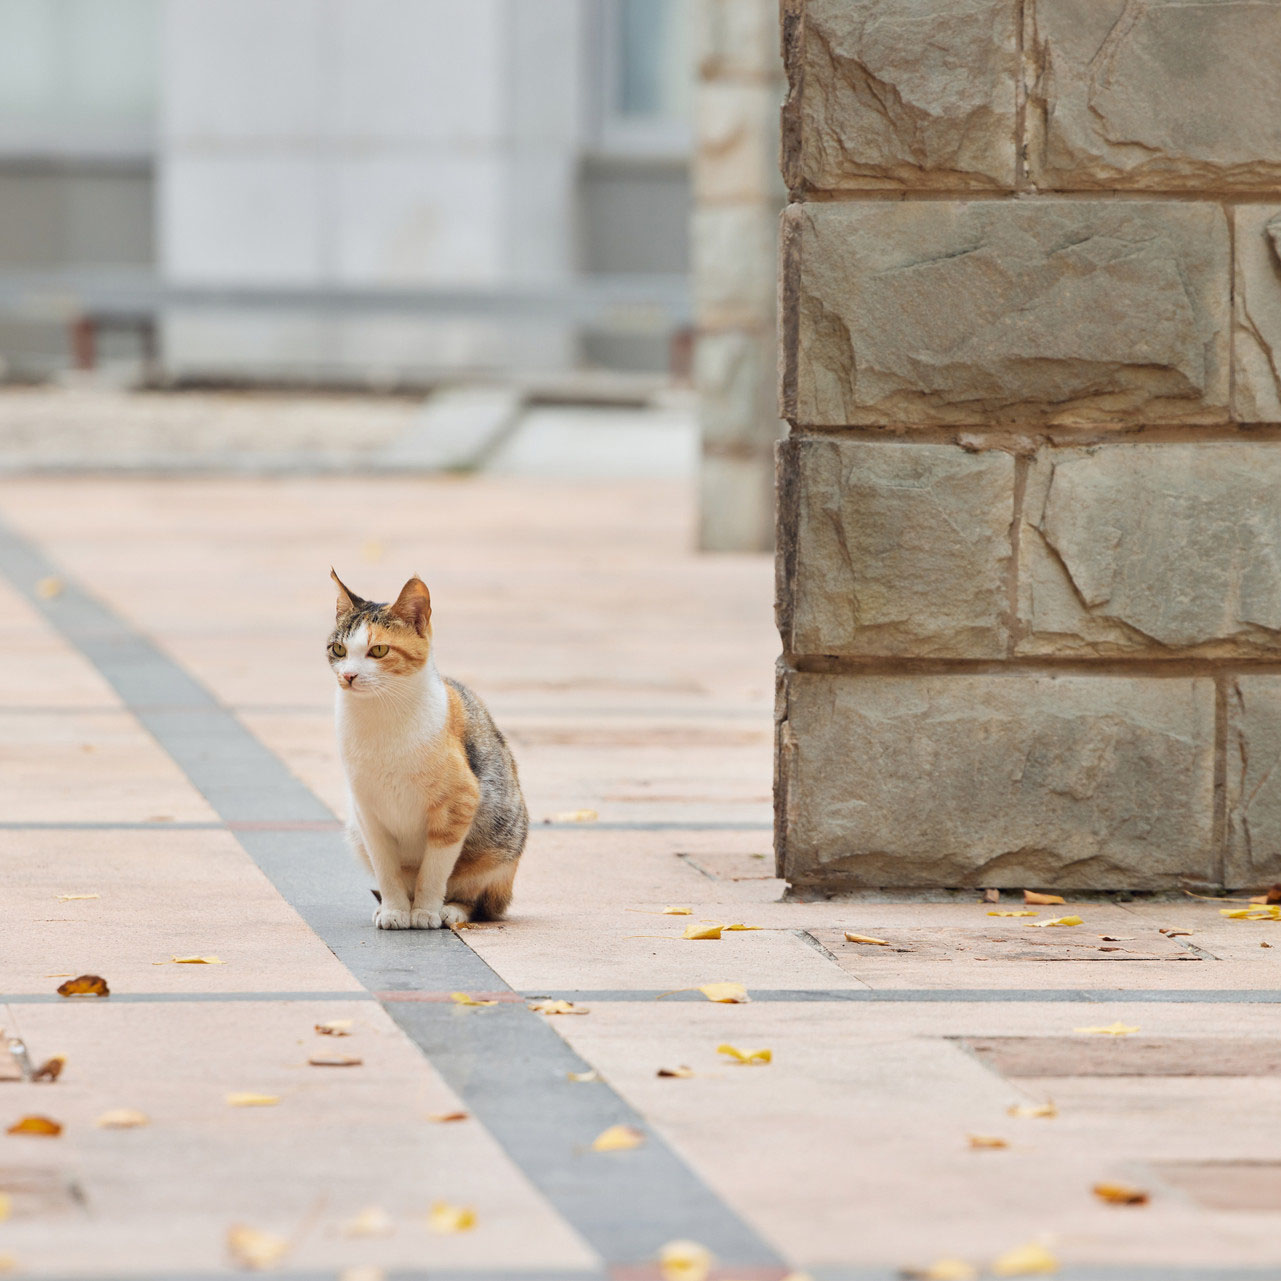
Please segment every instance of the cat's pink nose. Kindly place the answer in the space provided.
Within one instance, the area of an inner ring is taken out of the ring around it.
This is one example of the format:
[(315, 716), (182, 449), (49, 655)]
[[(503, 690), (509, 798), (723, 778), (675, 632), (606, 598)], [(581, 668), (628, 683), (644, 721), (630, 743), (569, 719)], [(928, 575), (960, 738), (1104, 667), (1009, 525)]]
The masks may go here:
[(342, 673), (343, 679), (347, 682), (348, 688), (352, 685), (356, 679), (357, 673), (351, 672), (351, 673)]

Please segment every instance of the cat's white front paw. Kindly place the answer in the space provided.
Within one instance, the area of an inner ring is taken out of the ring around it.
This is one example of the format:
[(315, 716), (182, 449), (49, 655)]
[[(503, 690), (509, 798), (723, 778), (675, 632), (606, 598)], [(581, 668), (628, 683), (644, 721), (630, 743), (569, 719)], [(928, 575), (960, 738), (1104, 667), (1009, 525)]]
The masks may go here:
[(440, 929), (443, 923), (442, 916), (443, 910), (440, 906), (436, 908), (414, 908), (410, 914), (411, 929)]
[(378, 929), (394, 930), (411, 928), (411, 914), (410, 910), (389, 908), (385, 906), (380, 906), (373, 912), (373, 923)]
[(443, 925), (450, 928), (470, 921), (470, 914), (467, 908), (455, 903), (446, 903), (441, 910), (441, 917)]

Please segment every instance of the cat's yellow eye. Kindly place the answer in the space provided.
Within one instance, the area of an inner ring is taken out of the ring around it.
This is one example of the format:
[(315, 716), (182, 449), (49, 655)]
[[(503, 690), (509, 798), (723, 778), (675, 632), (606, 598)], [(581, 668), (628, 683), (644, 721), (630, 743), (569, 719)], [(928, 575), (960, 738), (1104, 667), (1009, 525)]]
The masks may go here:
[(379, 644), (371, 647), (368, 651), (368, 656), (377, 659), (384, 657), (388, 652), (389, 648), (387, 644)]
[(329, 651), (332, 656), (336, 658), (342, 658), (346, 656), (347, 652), (346, 646), (339, 642), (333, 642), (329, 647)]

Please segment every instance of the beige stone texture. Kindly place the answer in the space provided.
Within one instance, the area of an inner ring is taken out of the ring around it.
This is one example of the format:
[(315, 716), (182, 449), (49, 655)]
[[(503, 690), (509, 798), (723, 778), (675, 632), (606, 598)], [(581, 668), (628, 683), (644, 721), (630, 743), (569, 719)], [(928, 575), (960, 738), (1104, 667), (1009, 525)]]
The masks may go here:
[[(706, 449), (699, 463), (700, 480), (705, 498), (699, 513), (699, 548), (709, 552), (767, 551), (772, 547), (774, 522), (774, 476), (768, 455), (753, 457), (740, 453), (722, 454)], [(705, 500), (710, 493), (715, 495), (714, 501)]]
[(1020, 538), (1019, 653), (1080, 655), (1229, 656), (1281, 652), (1281, 511), (1274, 500), (1281, 482), (1281, 442), (1233, 443), (1126, 445), (1043, 451), (1034, 462), (1027, 481)]
[(772, 83), (713, 81), (698, 84), (695, 93), (695, 119), (697, 156), (691, 170), (696, 201), (707, 202), (755, 201), (779, 206), (784, 196), (778, 165), (778, 114), (781, 91)]
[(809, 887), (1020, 886), (1156, 889), (1212, 881), (1218, 870), (1212, 847), (1214, 688), (1210, 679), (1003, 675), (816, 675), (791, 672), (782, 678), (779, 709), (778, 837), (782, 876)]
[(785, 427), (777, 417), (776, 339), (772, 329), (759, 332), (732, 330), (707, 332), (699, 336), (695, 350), (694, 376), (699, 392), (699, 420), (705, 453), (737, 451), (754, 456), (762, 451), (767, 426), (776, 438)]
[(1234, 208), (1234, 254), (1233, 381), (1232, 416), (1237, 422), (1281, 422), (1281, 290), (1281, 206), (1244, 205)]
[(1027, 0), (1024, 39), (1028, 84), (1029, 178), (1039, 186), (1063, 189), (1222, 190), (1261, 191), (1281, 188), (1281, 117), (1264, 106), (1281, 97), (1281, 4), (1267, 0)]
[(695, 24), (694, 40), (697, 51), (699, 75), (703, 78), (730, 78), (742, 80), (778, 80), (781, 74), (777, 0), (699, 0), (693, 7)]
[(1230, 264), (1227, 219), (1219, 206), (1183, 203), (1044, 200), (791, 205), (783, 218), (783, 416), (801, 425), (1057, 424), (1216, 423), (1227, 419)]
[(779, 625), (787, 651), (809, 655), (992, 658), (1006, 654), (1011, 523), (1013, 519), (1014, 458), (998, 450), (972, 453), (953, 446), (844, 441), (803, 437), (785, 443), (780, 451)]
[(793, 190), (920, 189), (1012, 189), (1016, 175), (1017, 5), (1014, 0), (784, 0), (784, 50), (791, 88), (783, 114), (783, 172)]
[(1228, 844), (1224, 880), (1232, 888), (1261, 888), (1281, 880), (1281, 737), (1281, 677), (1273, 675), (1240, 676), (1231, 680), (1228, 687), (1227, 797), (1228, 817)]
[(753, 204), (703, 205), (695, 210), (691, 220), (692, 277), (696, 315), (700, 324), (708, 328), (737, 327), (755, 331), (774, 311), (776, 295), (776, 245), (778, 218), (773, 206)]

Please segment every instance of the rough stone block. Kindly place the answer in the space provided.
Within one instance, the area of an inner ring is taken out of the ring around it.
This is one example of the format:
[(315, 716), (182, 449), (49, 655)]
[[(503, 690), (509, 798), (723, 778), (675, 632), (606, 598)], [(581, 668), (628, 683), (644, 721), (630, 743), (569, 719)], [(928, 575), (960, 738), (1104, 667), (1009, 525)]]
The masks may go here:
[(1281, 184), (1281, 115), (1263, 105), (1281, 99), (1281, 2), (1271, 0), (1027, 0), (1025, 38), (1028, 83), (1029, 177), (1039, 186), (1072, 189), (1118, 188), (1156, 190), (1276, 190)]
[(1044, 451), (1029, 470), (1020, 535), (1019, 653), (1104, 655), (1144, 652), (1157, 656), (1229, 656), (1281, 651), (1281, 509), (1275, 499), (1281, 487), (1281, 442), (1213, 442), (1197, 444), (1124, 445)]
[(785, 195), (778, 167), (778, 106), (781, 93), (771, 84), (724, 82), (709, 82), (698, 85), (695, 97), (696, 154), (692, 170), (696, 200), (703, 202), (753, 201), (772, 204), (775, 212), (782, 207)]
[(704, 452), (700, 462), (699, 487), (699, 549), (712, 552), (766, 552), (773, 549), (774, 533), (773, 481), (774, 469), (769, 450), (762, 446), (755, 455), (722, 455)]
[(1228, 843), (1224, 880), (1231, 889), (1263, 887), (1281, 880), (1281, 767), (1281, 676), (1241, 676), (1231, 682), (1228, 694), (1228, 738), (1226, 760)]
[(1281, 355), (1281, 207), (1246, 205), (1234, 209), (1235, 282), (1234, 299), (1232, 418), (1240, 422), (1281, 422), (1281, 373), (1277, 370)]
[(699, 74), (704, 78), (726, 78), (782, 81), (782, 69), (779, 45), (779, 17), (777, 0), (696, 0), (694, 37)]
[(967, 886), (1158, 889), (1214, 880), (1218, 870), (1213, 852), (1214, 688), (1210, 679), (1002, 675), (893, 676), (825, 675), (789, 672), (783, 677), (779, 699), (777, 832), (783, 875), (804, 888)]
[(1014, 459), (1003, 452), (970, 453), (949, 445), (847, 442), (813, 438), (791, 440), (780, 447), (779, 622), (785, 648), (795, 654), (853, 656), (1003, 657), (1006, 651), (1011, 523), (1013, 519)]
[(1227, 219), (1219, 206), (1193, 203), (1043, 200), (790, 205), (783, 218), (783, 415), (801, 425), (1055, 424), (1216, 423), (1227, 418), (1230, 257)]
[(785, 426), (778, 419), (776, 394), (776, 336), (771, 328), (756, 332), (730, 330), (702, 333), (697, 338), (694, 356), (694, 379), (699, 395), (699, 419), (703, 444), (724, 451), (750, 451), (769, 454)]
[(776, 307), (776, 244), (778, 221), (777, 211), (765, 205), (706, 205), (695, 210), (691, 222), (692, 277), (695, 294), (695, 307), (700, 324), (709, 327), (760, 325), (763, 319), (773, 319)]
[(783, 171), (789, 186), (799, 190), (938, 188), (1012, 189), (1016, 178), (1015, 103), (1018, 74), (1017, 5), (1013, 0), (783, 0), (784, 54), (791, 88), (783, 114)]

